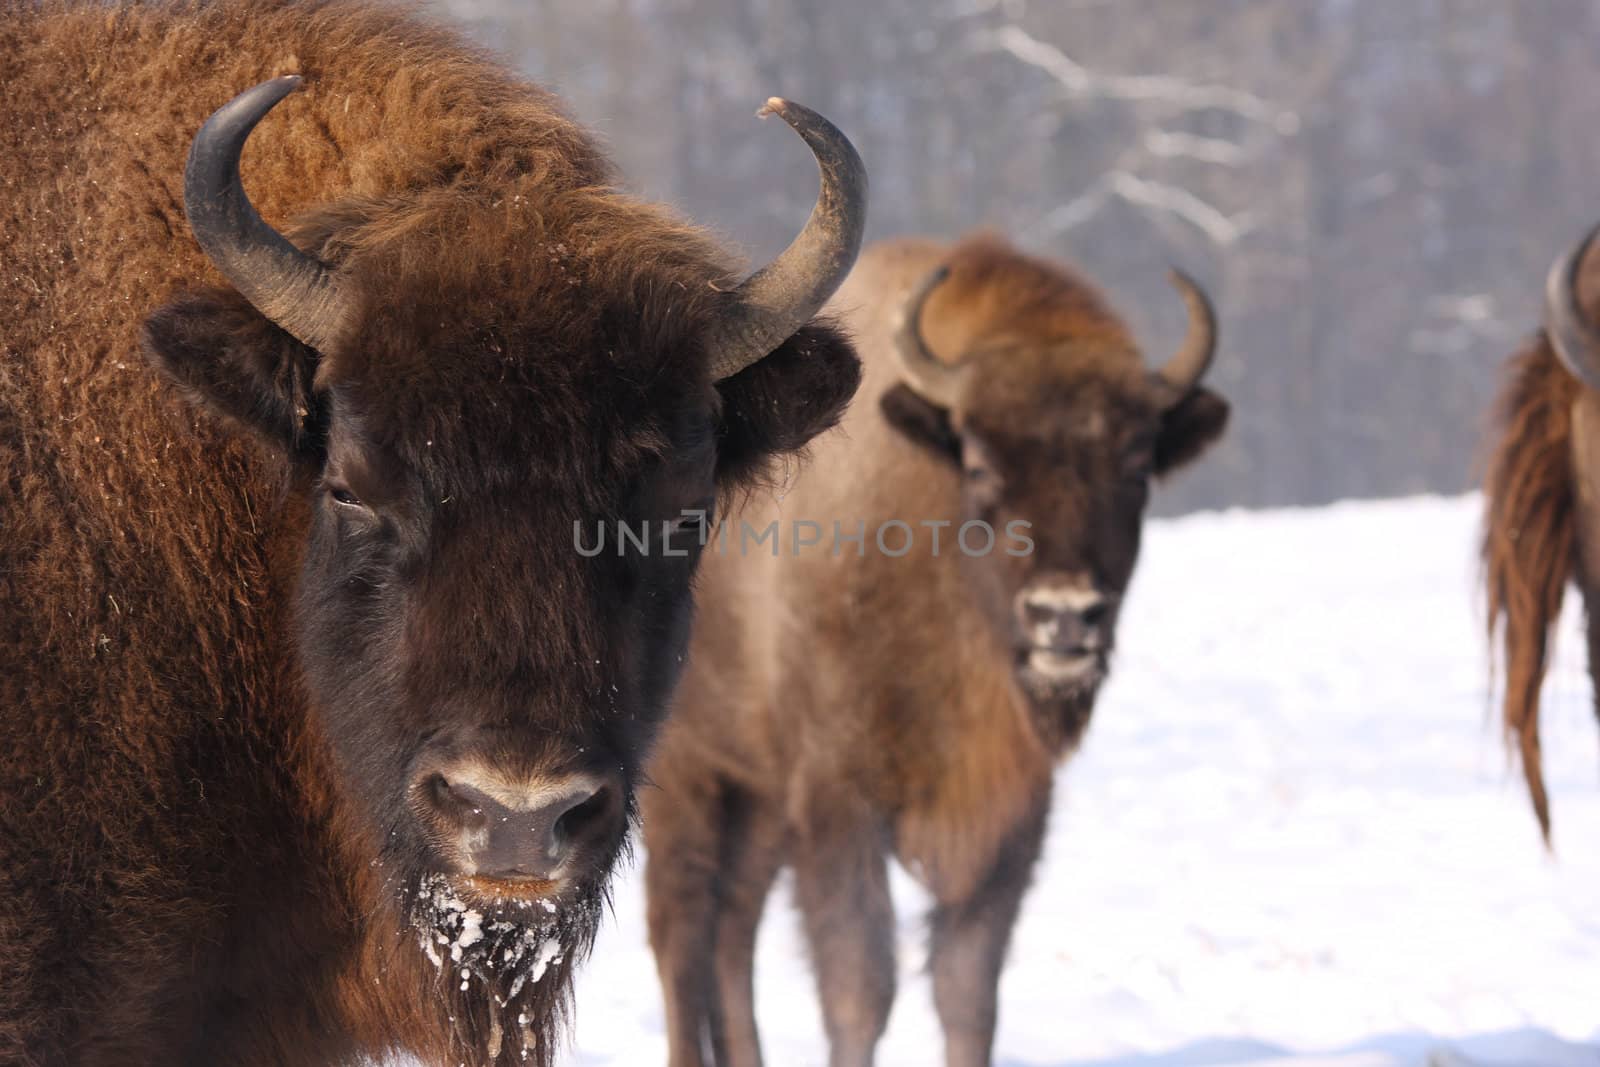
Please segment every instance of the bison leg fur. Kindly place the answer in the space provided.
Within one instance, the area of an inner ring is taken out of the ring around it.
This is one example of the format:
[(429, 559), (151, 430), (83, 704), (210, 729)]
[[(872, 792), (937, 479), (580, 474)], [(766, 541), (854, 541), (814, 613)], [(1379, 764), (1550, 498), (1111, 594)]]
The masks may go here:
[(796, 894), (809, 943), (830, 1049), (830, 1067), (871, 1067), (875, 1046), (885, 1028), (895, 992), (894, 917), (887, 876), (887, 833), (868, 812), (853, 820), (836, 810), (809, 820), (796, 843), (794, 859)]
[(717, 843), (714, 816), (704, 797), (676, 792), (648, 800), (643, 823), (648, 854), (646, 873), (647, 917), (651, 945), (656, 958), (663, 994), (668, 1033), (669, 1067), (706, 1067), (705, 1045), (710, 1008), (713, 953)]
[(761, 1067), (762, 1062), (755, 1016), (753, 975), (756, 936), (767, 895), (784, 858), (784, 825), (779, 811), (760, 806), (753, 796), (741, 790), (731, 789), (724, 795), (722, 852), (717, 889), (717, 907), (714, 948), (717, 998), (712, 1006), (710, 1034), (717, 1067)]
[(957, 900), (947, 900), (933, 887), (938, 902), (930, 917), (930, 964), (935, 1005), (945, 1036), (947, 1067), (989, 1067), (996, 1025), (998, 982), (1013, 928), (1041, 846), (1047, 803), (1030, 812), (1027, 821), (1013, 832), (975, 892)]

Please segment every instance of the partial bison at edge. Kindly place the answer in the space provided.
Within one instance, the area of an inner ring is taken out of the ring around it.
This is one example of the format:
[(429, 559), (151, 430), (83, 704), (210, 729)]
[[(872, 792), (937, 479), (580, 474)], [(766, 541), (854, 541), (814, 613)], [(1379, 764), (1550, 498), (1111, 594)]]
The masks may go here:
[[(870, 247), (834, 301), (864, 356), (863, 394), (777, 503), (760, 497), (729, 521), (760, 529), (776, 520), (785, 539), (775, 552), (732, 538), (704, 564), (691, 660), (643, 793), (650, 931), (666, 999), (672, 1067), (760, 1063), (752, 997), (753, 942), (765, 897), (779, 868), (792, 865), (834, 1067), (869, 1065), (895, 993), (894, 924), (885, 863), (895, 856), (935, 897), (930, 923), (932, 984), (951, 1067), (989, 1064), (1001, 963), (1044, 833), (1055, 766), (1079, 743), (1110, 660), (1118, 610), (1135, 566), (1149, 483), (1198, 457), (1224, 431), (1228, 404), (1200, 382), (1212, 359), (1216, 330), (1210, 303), (1188, 278), (1173, 278), (1191, 313), (1187, 341), (1159, 370), (1148, 370), (1126, 326), (1088, 282), (1061, 265), (1025, 256), (995, 238), (976, 238), (951, 247), (908, 239)], [(801, 546), (806, 522), (826, 530), (820, 544)]]
[[(1547, 841), (1552, 827), (1544, 780), (1539, 722), (1541, 690), (1548, 661), (1549, 645), (1569, 580), (1578, 586), (1585, 604), (1590, 675), (1600, 670), (1600, 504), (1595, 488), (1600, 477), (1600, 328), (1595, 321), (1600, 302), (1600, 266), (1592, 252), (1599, 227), (1553, 264), (1546, 281), (1543, 328), (1509, 360), (1498, 408), (1485, 489), (1486, 512), (1482, 549), (1490, 637), (1499, 637), (1505, 662), (1503, 720), (1507, 738), (1520, 758), (1535, 815)], [(1595, 707), (1600, 713), (1600, 684), (1596, 684)]]
[[(0, 565), (0, 1058), (14, 1064), (338, 1064), (409, 1052), (431, 1063), (551, 1063), (575, 965), (589, 946), (634, 807), (634, 788), (685, 657), (700, 531), (680, 518), (768, 478), (768, 466), (837, 421), (860, 376), (852, 346), (815, 313), (849, 269), (861, 240), (866, 178), (849, 142), (823, 118), (781, 99), (767, 105), (805, 139), (822, 165), (822, 196), (802, 235), (779, 258), (743, 281), (722, 251), (688, 222), (617, 191), (609, 163), (550, 95), (517, 79), (446, 30), (357, 2), (52, 3), (0, 7)], [(590, 558), (573, 551), (575, 523), (648, 523), (663, 545)]]

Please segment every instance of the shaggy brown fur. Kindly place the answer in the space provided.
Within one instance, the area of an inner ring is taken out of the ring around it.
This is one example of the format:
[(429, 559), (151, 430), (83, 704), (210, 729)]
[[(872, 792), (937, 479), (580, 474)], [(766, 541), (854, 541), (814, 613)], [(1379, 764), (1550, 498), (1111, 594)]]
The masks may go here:
[[(826, 533), (821, 547), (802, 548), (784, 524), (779, 552), (741, 545), (736, 532), (702, 570), (701, 615), (688, 670), (649, 776), (660, 788), (642, 793), (651, 933), (666, 996), (673, 1067), (713, 1062), (748, 1067), (760, 1061), (752, 1001), (752, 950), (765, 895), (778, 869), (793, 865), (835, 1067), (868, 1064), (890, 1009), (895, 971), (886, 861), (893, 854), (933, 893), (930, 967), (950, 1065), (987, 1064), (996, 1015), (995, 990), (1008, 939), (1044, 834), (1055, 766), (1080, 740), (1108, 661), (1116, 603), (1134, 569), (1148, 479), (1192, 459), (1223, 430), (1227, 403), (1202, 386), (1179, 398), (1162, 393), (1121, 321), (1088, 283), (1063, 266), (1023, 256), (997, 239), (980, 237), (951, 248), (920, 241), (889, 242), (866, 250), (836, 301), (865, 357), (863, 398), (816, 448), (812, 463), (778, 502), (753, 502), (737, 517), (759, 532), (770, 522), (815, 521)], [(1086, 625), (1093, 664), (1066, 684), (1032, 673), (1028, 620), (1018, 617), (1018, 597), (1039, 586), (1099, 591), (1104, 617)], [(924, 334), (933, 353), (970, 364), (974, 373), (954, 408), (938, 408), (904, 386), (891, 339), (907, 294), (941, 261), (952, 269), (925, 307)], [(980, 517), (1002, 533), (993, 553), (969, 557), (956, 549), (961, 523)], [(900, 558), (879, 552), (873, 531), (894, 518), (913, 525), (914, 549)], [(1035, 550), (1021, 559), (1003, 553), (1008, 523), (1027, 520)], [(832, 542), (835, 521), (847, 535), (866, 525), (865, 551)], [(923, 520), (949, 520), (937, 555)]]
[(1496, 415), (1497, 432), (1485, 483), (1486, 509), (1483, 545), (1490, 638), (1500, 638), (1505, 669), (1504, 722), (1508, 742), (1520, 756), (1535, 813), (1547, 839), (1550, 831), (1549, 803), (1542, 774), (1539, 723), (1540, 692), (1547, 665), (1549, 642), (1569, 579), (1584, 583), (1577, 543), (1579, 520), (1579, 477), (1573, 431), (1575, 409), (1586, 390), (1561, 364), (1542, 331), (1510, 360)]
[[(335, 1064), (406, 1049), (430, 1062), (549, 1062), (573, 964), (586, 948), (622, 830), (596, 844), (546, 919), (519, 885), (466, 898), (484, 913), (485, 939), (440, 969), (418, 943), (463, 932), (463, 904), (429, 879), (441, 862), (415, 812), (415, 764), (439, 747), (477, 745), (483, 758), (530, 776), (600, 768), (630, 792), (682, 661), (693, 563), (574, 555), (574, 522), (671, 517), (709, 492), (735, 493), (837, 418), (859, 376), (851, 348), (828, 326), (809, 325), (759, 365), (713, 386), (702, 339), (714, 332), (733, 265), (697, 230), (611, 189), (609, 164), (545, 92), (520, 82), (447, 32), (366, 4), (329, 0), (108, 4), (0, 0), (0, 598), (0, 1062), (19, 1064)], [(242, 156), (244, 183), (261, 214), (336, 268), (358, 306), (345, 337), (319, 354), (292, 339), (217, 280), (189, 233), (180, 203), (185, 152), (204, 118), (242, 89), (293, 71), (308, 87), (263, 120)], [(496, 971), (484, 953), (549, 939), (560, 954)]]

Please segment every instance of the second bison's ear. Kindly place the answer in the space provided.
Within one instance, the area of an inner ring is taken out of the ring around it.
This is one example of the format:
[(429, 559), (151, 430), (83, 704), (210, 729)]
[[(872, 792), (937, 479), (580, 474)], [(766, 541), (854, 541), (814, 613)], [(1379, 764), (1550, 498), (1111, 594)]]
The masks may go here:
[(1209, 388), (1197, 386), (1163, 415), (1155, 452), (1154, 466), (1157, 475), (1164, 475), (1193, 460), (1220, 437), (1228, 422), (1229, 404), (1225, 399)]
[(915, 444), (933, 451), (937, 455), (959, 465), (961, 461), (961, 440), (951, 423), (949, 411), (927, 399), (911, 387), (903, 383), (892, 387), (884, 393), (880, 401), (881, 412), (890, 425)]
[(307, 427), (313, 403), (310, 388), (316, 357), (314, 351), (266, 319), (236, 292), (213, 288), (177, 300), (153, 312), (144, 323), (141, 340), (147, 357), (175, 384), (190, 403), (245, 428), (295, 461), (309, 455), (317, 445)]
[(771, 459), (799, 451), (817, 435), (837, 424), (860, 382), (860, 364), (852, 344), (839, 329), (817, 321), (799, 330), (768, 356), (715, 385), (723, 400), (718, 449), (717, 482), (724, 488), (761, 479)]

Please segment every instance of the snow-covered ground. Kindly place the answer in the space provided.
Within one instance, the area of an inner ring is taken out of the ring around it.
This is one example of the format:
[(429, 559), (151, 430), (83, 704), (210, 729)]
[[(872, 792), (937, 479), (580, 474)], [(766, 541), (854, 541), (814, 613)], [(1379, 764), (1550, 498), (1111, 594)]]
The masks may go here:
[[(1234, 1064), (1358, 1067), (1493, 1065), (1600, 1065), (1600, 758), (1575, 604), (1570, 602), (1546, 696), (1546, 746), (1557, 854), (1547, 856), (1493, 720), (1474, 551), (1480, 502), (1474, 497), (1349, 504), (1314, 510), (1210, 514), (1153, 523), (1120, 633), (1120, 653), (1083, 751), (1062, 770), (1050, 836), (1002, 984), (997, 1063), (1011, 1067), (1211, 1067)], [(578, 1022), (568, 1062), (581, 1067), (649, 1067), (666, 1062), (662, 1018), (637, 869), (619, 880), (614, 914), (578, 987)], [(825, 1064), (825, 1044), (786, 884), (770, 902), (757, 960), (759, 1012), (769, 1067)], [(879, 1062), (889, 1067), (943, 1062), (923, 967), (918, 889), (897, 871), (902, 985)]]

